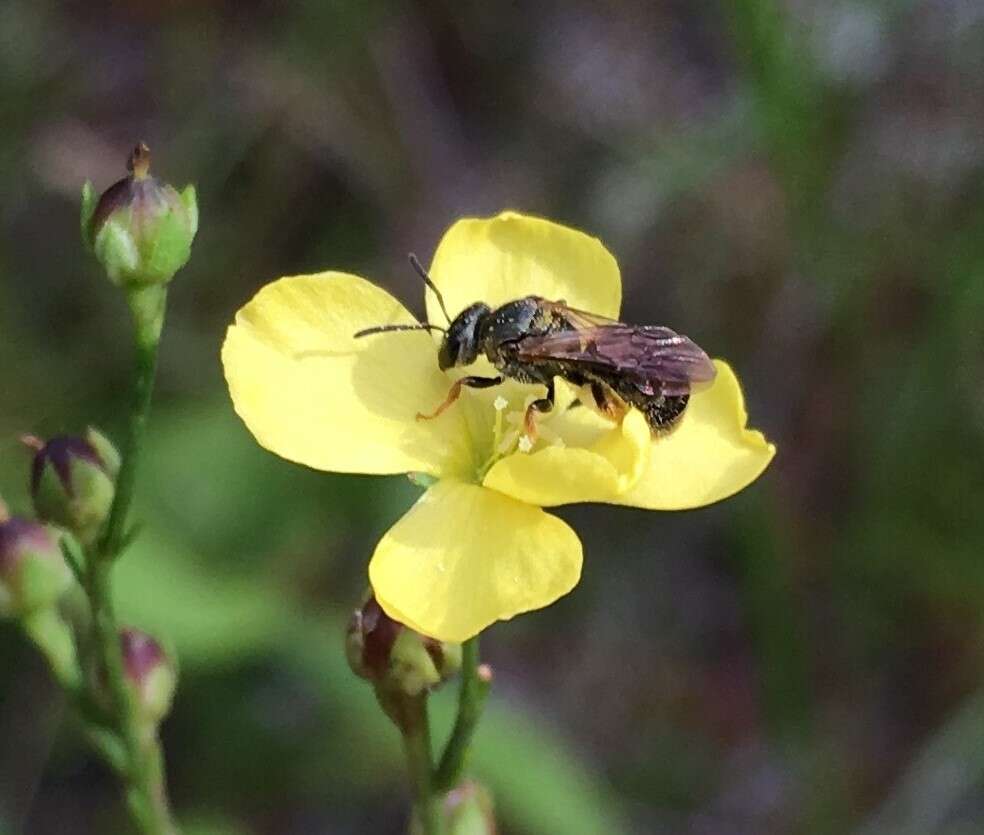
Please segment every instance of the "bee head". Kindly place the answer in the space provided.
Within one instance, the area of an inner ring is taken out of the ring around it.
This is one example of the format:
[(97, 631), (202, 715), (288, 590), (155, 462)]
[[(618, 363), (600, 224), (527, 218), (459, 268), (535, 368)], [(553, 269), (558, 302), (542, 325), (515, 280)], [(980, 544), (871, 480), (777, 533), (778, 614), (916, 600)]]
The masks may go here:
[(481, 302), (477, 302), (466, 308), (451, 321), (439, 351), (439, 366), (443, 371), (456, 366), (468, 366), (476, 360), (480, 352), (479, 325), (491, 312), (491, 307)]

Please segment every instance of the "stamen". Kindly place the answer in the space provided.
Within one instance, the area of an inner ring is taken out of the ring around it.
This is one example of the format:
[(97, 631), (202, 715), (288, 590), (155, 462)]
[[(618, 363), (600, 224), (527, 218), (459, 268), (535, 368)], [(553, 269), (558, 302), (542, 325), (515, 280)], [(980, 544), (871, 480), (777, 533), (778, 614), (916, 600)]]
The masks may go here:
[[(526, 397), (521, 410), (512, 409), (513, 404), (505, 397), (499, 394), (492, 402), (495, 413), (492, 448), (489, 456), (479, 468), (477, 474), (480, 482), (497, 461), (517, 451), (526, 454), (531, 453), (538, 442), (526, 433), (524, 416), (529, 404), (536, 400), (536, 396), (531, 394)], [(544, 421), (543, 425), (536, 426), (541, 440), (546, 444), (559, 447), (565, 447), (564, 440), (548, 426), (549, 421)], [(557, 414), (561, 409), (549, 412), (549, 417)]]
[(492, 450), (488, 458), (479, 469), (479, 482), (483, 479), (485, 475), (502, 453), (500, 447), (502, 441), (503, 429), (503, 419), (504, 411), (508, 406), (508, 401), (499, 394), (493, 402), (495, 413), (495, 419), (493, 429), (493, 437)]
[(504, 456), (510, 453), (516, 446), (521, 433), (517, 429), (513, 429), (505, 433), (495, 449), (498, 456)]

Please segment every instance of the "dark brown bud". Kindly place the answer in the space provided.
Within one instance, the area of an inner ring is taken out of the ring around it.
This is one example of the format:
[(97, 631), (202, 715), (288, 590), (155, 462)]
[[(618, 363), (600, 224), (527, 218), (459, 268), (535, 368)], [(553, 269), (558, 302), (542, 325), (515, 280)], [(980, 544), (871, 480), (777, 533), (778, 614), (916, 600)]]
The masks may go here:
[(373, 682), (376, 686), (414, 696), (436, 687), (460, 670), (461, 649), (459, 644), (443, 642), (419, 634), (387, 615), (374, 597), (370, 596), (366, 603), (354, 612), (348, 626), (346, 648), (350, 666), (357, 675)]

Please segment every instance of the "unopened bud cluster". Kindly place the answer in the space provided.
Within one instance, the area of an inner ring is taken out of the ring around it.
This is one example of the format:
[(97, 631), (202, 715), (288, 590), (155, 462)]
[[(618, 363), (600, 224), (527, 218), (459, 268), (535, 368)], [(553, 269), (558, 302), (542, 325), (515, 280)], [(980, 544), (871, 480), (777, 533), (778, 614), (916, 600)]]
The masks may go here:
[(104, 435), (91, 428), (82, 436), (57, 436), (45, 441), (27, 435), (23, 440), (34, 452), (30, 470), (30, 488), (36, 519), (9, 515), (4, 504), (0, 503), (0, 618), (25, 619), (44, 609), (54, 609), (71, 583), (73, 574), (65, 555), (68, 534), (84, 546), (92, 544), (98, 537), (111, 510), (120, 460), (117, 451)]
[[(77, 540), (91, 556), (111, 510), (121, 460), (117, 450), (105, 436), (90, 427), (83, 436), (56, 436), (44, 441), (28, 435), (23, 440), (34, 452), (30, 475), (31, 493), (38, 520), (8, 515), (0, 502), (0, 617), (53, 626), (59, 600), (71, 585), (73, 574), (65, 555), (66, 535)], [(169, 711), (177, 683), (177, 670), (172, 657), (154, 638), (136, 629), (122, 629), (119, 637), (125, 680), (138, 716), (146, 728), (155, 728)], [(92, 670), (92, 680), (101, 699), (109, 700), (104, 671)], [(59, 639), (57, 634), (34, 629), (31, 636), (41, 644)], [(36, 619), (37, 613), (48, 609), (48, 621)]]
[[(84, 243), (101, 264), (110, 280), (123, 289), (134, 320), (136, 367), (126, 471), (116, 449), (106, 437), (91, 427), (83, 435), (61, 435), (45, 440), (29, 435), (21, 439), (34, 452), (28, 479), (35, 518), (11, 515), (0, 500), (0, 619), (11, 619), (46, 659), (52, 676), (78, 710), (93, 743), (124, 783), (128, 805), (142, 832), (176, 832), (168, 808), (156, 730), (170, 709), (178, 680), (174, 658), (153, 637), (134, 628), (119, 629), (113, 610), (112, 565), (131, 538), (126, 516), (134, 485), (133, 470), (150, 401), (169, 282), (188, 259), (199, 221), (195, 193), (191, 185), (181, 192), (149, 175), (149, 150), (141, 142), (129, 157), (128, 174), (96, 198), (90, 182), (83, 186), (81, 228)], [(74, 582), (89, 604), (84, 617), (77, 600), (63, 601)]]

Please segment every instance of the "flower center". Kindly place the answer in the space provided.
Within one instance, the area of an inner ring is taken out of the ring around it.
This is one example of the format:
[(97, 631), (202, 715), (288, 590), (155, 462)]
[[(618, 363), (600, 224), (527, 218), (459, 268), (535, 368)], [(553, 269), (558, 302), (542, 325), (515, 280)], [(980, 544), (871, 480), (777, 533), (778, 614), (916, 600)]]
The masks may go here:
[(536, 437), (531, 437), (526, 428), (526, 412), (532, 402), (539, 396), (531, 393), (524, 398), (521, 408), (513, 408), (509, 400), (500, 394), (496, 396), (491, 405), (494, 411), (494, 419), (492, 425), (490, 451), (487, 457), (477, 468), (476, 476), (478, 483), (483, 482), (485, 476), (496, 462), (515, 453), (528, 454), (536, 447), (546, 445), (565, 446), (564, 440), (550, 425), (550, 418), (567, 408), (569, 404), (555, 403), (554, 409), (547, 413), (539, 413), (535, 415), (536, 425)]

